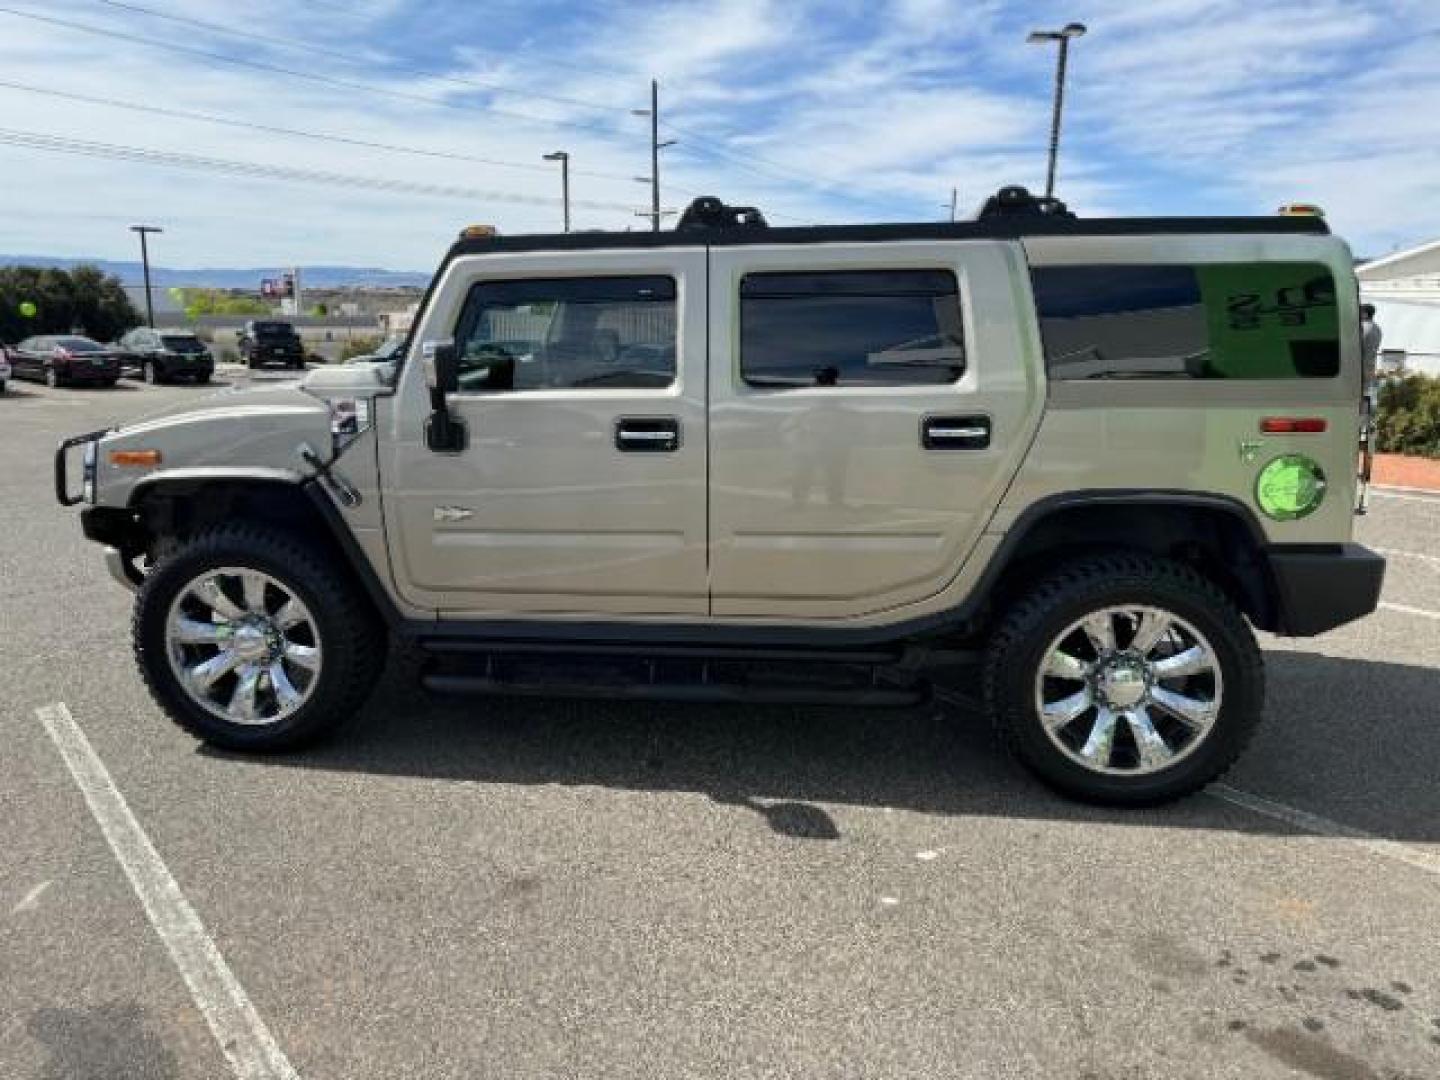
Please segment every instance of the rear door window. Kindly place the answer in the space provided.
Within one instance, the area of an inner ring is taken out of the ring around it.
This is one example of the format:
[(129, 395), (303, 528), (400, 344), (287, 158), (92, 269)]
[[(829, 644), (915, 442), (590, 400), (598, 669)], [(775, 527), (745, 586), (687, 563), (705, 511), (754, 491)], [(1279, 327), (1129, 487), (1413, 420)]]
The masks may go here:
[(956, 277), (949, 270), (884, 270), (858, 272), (748, 273), (741, 282), (741, 376), (748, 385), (763, 388), (802, 387), (858, 387), (947, 384), (957, 381), (965, 370), (965, 348)]
[(1178, 265), (1088, 265), (1033, 268), (1032, 281), (1049, 374), (1052, 379), (1282, 379), (1334, 377), (1340, 370), (1340, 343), (1334, 278), (1324, 264), (1275, 262)]

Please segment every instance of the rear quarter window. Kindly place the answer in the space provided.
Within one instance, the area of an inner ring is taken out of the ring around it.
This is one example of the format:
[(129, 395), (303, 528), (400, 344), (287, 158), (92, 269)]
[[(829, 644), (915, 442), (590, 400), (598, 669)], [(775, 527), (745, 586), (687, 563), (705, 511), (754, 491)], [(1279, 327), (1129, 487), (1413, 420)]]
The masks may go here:
[(1049, 375), (1053, 379), (1283, 379), (1335, 377), (1340, 371), (1340, 339), (1334, 279), (1327, 267), (1319, 263), (1277, 262), (1180, 265), (1137, 264), (1040, 267), (1032, 268), (1032, 282)]

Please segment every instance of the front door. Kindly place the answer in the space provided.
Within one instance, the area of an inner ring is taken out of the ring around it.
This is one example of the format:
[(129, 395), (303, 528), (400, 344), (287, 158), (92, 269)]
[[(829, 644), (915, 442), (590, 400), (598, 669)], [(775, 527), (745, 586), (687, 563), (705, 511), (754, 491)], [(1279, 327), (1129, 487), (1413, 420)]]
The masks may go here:
[(934, 601), (956, 580), (1029, 443), (1041, 412), (1042, 380), (1018, 247), (1006, 242), (968, 242), (716, 248), (711, 257), (711, 578), (714, 615), (851, 619), (903, 617), (905, 607)]
[(419, 341), (454, 338), (461, 360), (461, 387), (450, 408), (468, 427), (468, 445), (455, 456), (429, 451), (422, 426), (429, 409), (418, 361), (406, 368), (395, 404), (394, 437), (382, 441), (382, 467), (398, 588), (410, 602), (455, 617), (533, 613), (697, 615), (708, 609), (706, 574), (705, 254), (698, 249), (468, 256), (452, 261), (416, 334)]

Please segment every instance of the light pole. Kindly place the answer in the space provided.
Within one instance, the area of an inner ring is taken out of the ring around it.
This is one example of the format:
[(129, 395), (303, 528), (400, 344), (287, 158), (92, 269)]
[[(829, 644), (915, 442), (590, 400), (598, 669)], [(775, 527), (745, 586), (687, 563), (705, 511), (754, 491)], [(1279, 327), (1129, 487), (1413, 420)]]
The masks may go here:
[(648, 216), (652, 222), (652, 231), (659, 231), (662, 214), (660, 203), (659, 172), (659, 151), (676, 144), (677, 140), (659, 141), (658, 100), (658, 81), (651, 79), (651, 108), (647, 110), (632, 110), (633, 115), (649, 117), (651, 130), (651, 173), (649, 178), (636, 178), (638, 182), (651, 184), (651, 209), (648, 213), (640, 212), (639, 216)]
[(147, 324), (150, 328), (154, 329), (154, 321), (150, 269), (148, 259), (147, 233), (163, 233), (163, 228), (144, 225), (131, 226), (131, 231), (139, 233), (141, 244), (146, 306)]
[(563, 231), (567, 233), (571, 230), (569, 184), (568, 175), (569, 153), (564, 151), (556, 151), (543, 155), (543, 159), (549, 161), (559, 161), (561, 165), (563, 216)]
[(1088, 29), (1083, 23), (1073, 22), (1056, 31), (1031, 31), (1026, 42), (1034, 44), (1058, 43), (1058, 50), (1045, 196), (1053, 197), (1063, 106), (1063, 97), (1070, 41), (1084, 35)]

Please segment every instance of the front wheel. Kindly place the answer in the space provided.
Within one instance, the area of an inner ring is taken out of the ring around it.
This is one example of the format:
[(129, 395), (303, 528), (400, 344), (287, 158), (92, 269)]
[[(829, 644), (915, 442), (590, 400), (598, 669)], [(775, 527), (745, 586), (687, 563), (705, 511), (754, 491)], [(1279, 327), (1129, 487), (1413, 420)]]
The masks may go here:
[(356, 587), (323, 553), (296, 537), (271, 529), (243, 525), (222, 527), (198, 535), (159, 563), (147, 576), (136, 602), (133, 626), (134, 652), (152, 696), (179, 726), (208, 743), (236, 750), (269, 751), (295, 748), (331, 732), (356, 712), (367, 697), (383, 659), (384, 636)]
[(989, 649), (985, 669), (986, 701), (999, 736), (1016, 757), (1050, 786), (1079, 800), (1112, 805), (1154, 805), (1197, 791), (1227, 770), (1242, 752), (1260, 720), (1264, 695), (1263, 663), (1254, 636), (1231, 600), (1214, 584), (1184, 564), (1137, 554), (1090, 559), (1065, 566), (1022, 598), (1003, 619)]

